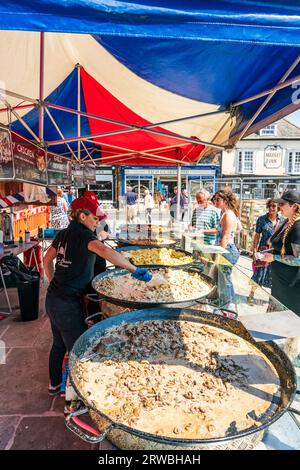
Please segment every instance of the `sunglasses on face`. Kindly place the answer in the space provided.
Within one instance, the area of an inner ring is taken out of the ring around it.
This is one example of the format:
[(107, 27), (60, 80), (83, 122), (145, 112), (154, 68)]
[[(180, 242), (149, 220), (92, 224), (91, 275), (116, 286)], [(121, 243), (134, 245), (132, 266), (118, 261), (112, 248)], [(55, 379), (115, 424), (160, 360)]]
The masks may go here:
[(214, 200), (216, 202), (220, 201), (223, 199), (220, 197), (215, 197)]
[(272, 208), (277, 208), (277, 204), (271, 204), (267, 207)]

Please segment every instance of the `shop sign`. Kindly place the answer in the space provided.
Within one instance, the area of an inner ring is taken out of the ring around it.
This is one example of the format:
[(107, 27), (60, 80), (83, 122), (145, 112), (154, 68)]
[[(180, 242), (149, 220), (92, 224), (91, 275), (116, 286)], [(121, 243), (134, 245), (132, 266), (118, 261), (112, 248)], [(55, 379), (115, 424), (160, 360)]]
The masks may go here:
[(31, 183), (35, 183), (41, 185), (47, 185), (46, 151), (45, 150), (32, 144), (31, 142), (12, 132), (12, 143), (15, 172), (15, 179)]
[(72, 185), (72, 163), (70, 160), (55, 154), (47, 152), (47, 163), (48, 185)]
[[(160, 169), (154, 168), (156, 169), (126, 169), (125, 172), (126, 175), (142, 176), (143, 175), (163, 175), (167, 176), (172, 175), (177, 175), (177, 170), (175, 169)], [(181, 174), (184, 175), (193, 175), (193, 176), (197, 175), (201, 176), (202, 175), (214, 175), (216, 171), (212, 170), (202, 169), (201, 170), (193, 169), (186, 169), (182, 168), (181, 170)]]
[(112, 173), (112, 169), (96, 169), (96, 175), (111, 175)]
[(73, 180), (74, 186), (78, 188), (80, 187), (84, 187), (84, 176), (83, 178), (84, 165), (82, 164), (76, 163), (74, 164), (73, 165)]
[(96, 182), (96, 169), (95, 165), (91, 164), (84, 164), (83, 173), (83, 180), (85, 185), (90, 184), (95, 184)]
[(265, 148), (264, 153), (264, 164), (265, 168), (272, 169), (277, 169), (281, 167), (282, 163), (282, 147), (280, 146), (275, 145), (275, 146), (270, 145)]
[(11, 135), (8, 129), (0, 127), (0, 179), (8, 180), (14, 178), (14, 174), (13, 157), (12, 152)]

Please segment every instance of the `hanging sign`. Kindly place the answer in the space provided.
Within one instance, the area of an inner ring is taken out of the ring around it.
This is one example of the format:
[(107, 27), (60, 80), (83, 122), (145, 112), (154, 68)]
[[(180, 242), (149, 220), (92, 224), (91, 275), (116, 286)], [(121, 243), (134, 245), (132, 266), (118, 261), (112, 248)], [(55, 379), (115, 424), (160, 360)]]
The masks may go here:
[(14, 178), (14, 172), (13, 159), (11, 139), (11, 135), (9, 129), (3, 128), (0, 127), (0, 180), (8, 180)]
[(264, 153), (264, 164), (265, 168), (273, 169), (277, 169), (281, 167), (282, 163), (282, 147), (280, 146), (275, 145), (275, 146), (270, 145), (265, 148)]
[(73, 164), (73, 171), (72, 169), (73, 175), (73, 182), (75, 187), (80, 188), (78, 187), (83, 187), (85, 186), (84, 181), (83, 170), (84, 172), (84, 165), (78, 163), (74, 163), (76, 164)]
[(47, 163), (48, 185), (72, 185), (72, 163), (70, 160), (55, 154), (47, 152)]
[(84, 182), (86, 185), (89, 184), (96, 184), (96, 169), (95, 165), (91, 164), (84, 164), (83, 175)]
[(47, 181), (46, 154), (45, 150), (32, 144), (31, 142), (12, 132), (12, 143), (15, 172), (15, 179), (31, 183), (36, 183), (40, 185), (47, 185)]

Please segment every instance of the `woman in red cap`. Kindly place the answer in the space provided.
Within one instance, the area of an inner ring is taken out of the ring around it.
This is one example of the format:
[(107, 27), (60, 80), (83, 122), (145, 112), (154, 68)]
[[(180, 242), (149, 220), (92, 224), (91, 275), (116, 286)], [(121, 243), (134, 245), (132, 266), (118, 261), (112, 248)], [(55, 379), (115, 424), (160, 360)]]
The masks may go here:
[[(45, 272), (50, 282), (46, 298), (46, 311), (50, 319), (53, 337), (53, 342), (49, 360), (50, 383), (48, 391), (51, 396), (59, 393), (62, 380), (62, 365), (66, 351), (70, 351), (78, 337), (86, 330), (83, 312), (82, 293), (93, 277), (95, 260), (97, 255), (120, 267), (129, 270), (135, 278), (147, 282), (151, 280), (151, 274), (145, 269), (137, 268), (128, 261), (123, 255), (101, 243), (94, 233), (102, 213), (98, 204), (97, 195), (87, 190), (84, 195), (74, 200), (71, 205), (71, 222), (67, 228), (59, 232), (46, 254), (44, 261)], [(56, 265), (54, 270), (54, 261), (56, 257)]]

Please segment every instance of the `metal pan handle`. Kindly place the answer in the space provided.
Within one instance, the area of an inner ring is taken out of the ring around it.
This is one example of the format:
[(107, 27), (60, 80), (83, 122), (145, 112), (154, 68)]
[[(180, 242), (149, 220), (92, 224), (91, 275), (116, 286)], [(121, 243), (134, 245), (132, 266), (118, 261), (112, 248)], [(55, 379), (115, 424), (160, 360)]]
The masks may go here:
[(209, 305), (213, 310), (213, 312), (211, 313), (217, 314), (221, 313), (224, 317), (223, 312), (227, 312), (233, 315), (233, 317), (227, 316), (226, 317), (226, 318), (234, 320), (238, 320), (238, 313), (232, 310), (220, 307), (216, 307), (216, 306), (210, 303), (205, 299), (206, 300), (196, 300), (196, 303), (204, 305)]
[(108, 434), (115, 426), (114, 424), (110, 425), (106, 430), (101, 433), (100, 431), (94, 428), (77, 417), (88, 412), (88, 408), (84, 408), (84, 409), (71, 413), (66, 417), (65, 421), (67, 428), (83, 440), (89, 443), (93, 444), (102, 442), (106, 438)]
[(99, 313), (95, 313), (86, 317), (85, 318), (84, 320), (87, 325), (89, 321), (94, 319), (95, 317), (103, 315), (102, 314), (102, 312), (97, 312)]
[(291, 408), (291, 406), (288, 410), (288, 411), (293, 413), (299, 416), (300, 416), (300, 410), (298, 410), (294, 408)]
[[(107, 239), (102, 242), (109, 247), (114, 250), (116, 250), (116, 246), (111, 245), (108, 241)], [(109, 239), (109, 241), (112, 241), (112, 239)]]
[(85, 294), (85, 298), (86, 297), (91, 301), (97, 303), (101, 301), (102, 300), (104, 300), (104, 298), (102, 298), (98, 295), (100, 294), (94, 293), (96, 294)]

